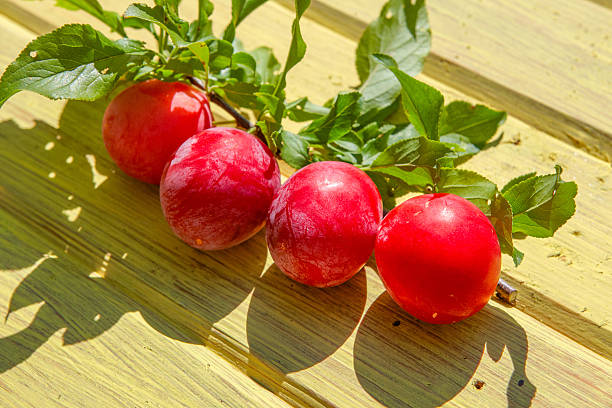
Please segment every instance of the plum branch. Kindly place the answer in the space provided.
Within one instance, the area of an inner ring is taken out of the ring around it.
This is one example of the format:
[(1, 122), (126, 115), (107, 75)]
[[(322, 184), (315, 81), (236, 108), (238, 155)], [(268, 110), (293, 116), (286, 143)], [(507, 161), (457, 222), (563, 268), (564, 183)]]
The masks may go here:
[[(237, 126), (251, 132), (263, 142), (266, 144), (266, 139), (258, 126), (251, 123), (249, 119), (244, 116), (233, 107), (219, 95), (214, 92), (208, 92), (208, 96), (209, 100), (219, 106), (235, 120)], [(188, 79), (191, 84), (206, 92), (206, 88), (201, 80), (193, 76), (189, 76)]]

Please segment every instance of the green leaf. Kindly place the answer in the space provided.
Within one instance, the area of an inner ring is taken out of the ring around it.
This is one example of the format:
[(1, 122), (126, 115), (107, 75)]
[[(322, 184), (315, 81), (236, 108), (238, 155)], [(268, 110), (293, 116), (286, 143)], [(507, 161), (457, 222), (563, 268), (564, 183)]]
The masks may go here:
[(488, 215), (490, 214), (490, 205), (487, 201), (494, 198), (497, 192), (497, 187), (494, 183), (482, 176), (474, 172), (468, 170), (451, 168), (443, 168), (440, 172), (440, 178), (437, 184), (438, 192), (455, 194), (467, 199), (472, 202)]
[(561, 180), (561, 166), (555, 166), (556, 173), (551, 175), (530, 177), (512, 185), (503, 195), (511, 205), (514, 216), (513, 233), (520, 233), (536, 237), (551, 237), (558, 228), (564, 224), (575, 213), (575, 203), (574, 199), (577, 193), (577, 185), (573, 182), (565, 182)]
[(210, 51), (208, 47), (205, 42), (195, 42), (188, 45), (188, 49), (205, 65), (208, 65), (210, 57)]
[(386, 177), (382, 174), (376, 172), (370, 171), (365, 171), (372, 180), (376, 186), (381, 196), (383, 204), (383, 208), (388, 212), (396, 206), (396, 200), (395, 196), (396, 192), (394, 188), (397, 182)]
[(513, 260), (515, 267), (518, 267), (521, 263), (524, 257), (524, 253), (520, 251), (515, 247), (514, 247), (512, 255)]
[(302, 16), (310, 5), (310, 0), (295, 0), (295, 4), (296, 16), (292, 25), (292, 38), (288, 54), (283, 71), (282, 72), (278, 81), (274, 94), (278, 95), (280, 91), (285, 89), (286, 84), (286, 75), (293, 67), (303, 59), (306, 51), (306, 44), (302, 37), (299, 23)]
[(189, 41), (203, 41), (212, 36), (212, 22), (210, 18), (215, 6), (208, 0), (198, 0), (198, 18), (190, 24), (188, 34)]
[(178, 7), (181, 1), (182, 0), (154, 0), (155, 4), (164, 7), (170, 11), (170, 10), (177, 14), (178, 11)]
[[(196, 71), (203, 71), (204, 67), (201, 61), (192, 56), (188, 58), (175, 58), (169, 61), (164, 67), (163, 72), (168, 71), (169, 76), (176, 75), (180, 77), (182, 75), (187, 75), (191, 76), (196, 75)], [(146, 70), (140, 70), (141, 74), (146, 71), (150, 72), (154, 71), (154, 68), (145, 66)], [(144, 76), (138, 75), (142, 78)], [(172, 80), (179, 80), (177, 78)]]
[(176, 47), (186, 47), (190, 44), (186, 40), (181, 32), (181, 28), (168, 18), (163, 7), (158, 5), (152, 8), (144, 4), (137, 3), (130, 5), (124, 14), (125, 18), (133, 18), (152, 23), (165, 30)]
[(482, 105), (475, 106), (463, 101), (455, 101), (444, 107), (440, 121), (439, 135), (443, 135), (453, 133), (462, 135), (468, 138), (470, 143), (482, 148), (487, 141), (494, 136), (498, 128), (506, 120), (506, 113), (501, 111), (496, 111)]
[(407, 115), (411, 122), (420, 134), (434, 140), (438, 140), (438, 124), (440, 115), (440, 111), (444, 101), (442, 94), (434, 88), (413, 78), (406, 73), (397, 68), (397, 64), (392, 57), (385, 55), (377, 54), (373, 57), (390, 70), (400, 82), (402, 101)]
[[(155, 69), (155, 68), (149, 65), (145, 65), (138, 68), (133, 72), (133, 77), (131, 77), (131, 80), (136, 81), (142, 80), (144, 78), (149, 77), (151, 73), (152, 74)], [(184, 70), (188, 72), (189, 73), (193, 72), (191, 71), (193, 70), (186, 69)]]
[(512, 256), (514, 251), (512, 240), (512, 227), (513, 223), (512, 210), (509, 204), (503, 195), (499, 193), (497, 187), (494, 183), (482, 176), (474, 172), (466, 170), (453, 168), (441, 168), (439, 174), (439, 178), (436, 184), (436, 190), (440, 193), (451, 193), (462, 197), (470, 201), (482, 210), (489, 219), (496, 231), (502, 252)]
[(237, 15), (236, 24), (237, 25), (242, 22), (245, 18), (257, 8), (265, 3), (268, 0), (232, 0), (232, 15), (234, 15), (234, 4), (236, 3), (240, 4), (239, 11)]
[(214, 71), (219, 71), (230, 66), (232, 61), (233, 47), (231, 43), (227, 41), (219, 39), (213, 39), (207, 43), (210, 53), (210, 69)]
[(277, 123), (269, 121), (265, 119), (256, 122), (256, 126), (249, 131), (254, 132), (258, 127), (265, 138), (265, 142), (268, 147), (275, 156), (278, 150), (278, 146), (276, 140), (279, 139), (279, 135), (282, 131), (281, 125)]
[(235, 83), (229, 82), (220, 87), (213, 88), (215, 92), (225, 99), (229, 102), (240, 107), (256, 111), (260, 111), (264, 108), (255, 94), (259, 89), (256, 85), (248, 83), (240, 82)]
[(125, 37), (126, 35), (121, 18), (117, 13), (109, 11), (105, 11), (97, 0), (56, 0), (56, 6), (71, 10), (82, 10), (93, 16), (107, 25), (114, 31)]
[[(254, 58), (248, 53), (244, 52), (236, 52), (231, 57), (231, 61), (232, 77), (237, 79), (243, 82), (251, 83), (255, 81), (256, 77), (256, 62)], [(240, 74), (236, 73), (240, 70)]]
[(574, 199), (577, 194), (577, 185), (573, 182), (560, 184), (555, 195), (551, 200), (532, 210), (526, 213), (520, 214), (514, 217), (513, 226), (513, 233), (523, 233), (530, 236), (542, 238), (552, 237), (557, 229), (563, 225), (574, 215), (576, 207)]
[(298, 169), (310, 163), (310, 158), (308, 154), (308, 143), (301, 138), (300, 136), (285, 130), (281, 130), (280, 135), (280, 144), (281, 158), (292, 167)]
[(497, 192), (495, 196), (491, 200), (490, 205), (490, 211), (488, 216), (496, 232), (500, 245), (501, 252), (512, 256), (516, 267), (519, 265), (523, 258), (523, 254), (514, 247), (512, 238), (513, 220), (512, 211), (510, 205), (501, 193)]
[(0, 106), (11, 96), (22, 90), (32, 91), (53, 99), (65, 99), (94, 100), (110, 92), (118, 78), (134, 65), (140, 64), (151, 54), (142, 47), (142, 43), (124, 38), (114, 42), (88, 25), (73, 24), (64, 26), (50, 33), (33, 40), (7, 68), (0, 80)]
[[(363, 145), (363, 141), (357, 133), (353, 131), (349, 131), (340, 137), (333, 140), (329, 142), (330, 147), (336, 151), (342, 153), (352, 153), (356, 154), (360, 153)], [(352, 159), (351, 162), (355, 162)]]
[(531, 178), (535, 176), (537, 172), (531, 172), (517, 177), (509, 181), (501, 190), (502, 194), (505, 194), (510, 188), (519, 183), (523, 181)]
[(314, 136), (322, 144), (339, 139), (351, 130), (359, 111), (359, 104), (360, 94), (357, 92), (351, 92), (347, 93), (340, 93), (334, 101), (329, 113), (325, 116), (315, 120), (307, 127), (300, 132), (300, 134), (309, 134)]
[(398, 63), (399, 69), (412, 76), (421, 72), (425, 58), (429, 52), (431, 44), (431, 36), (426, 9), (423, 0), (418, 0), (413, 6), (409, 0), (391, 0), (384, 5), (377, 20), (371, 23), (364, 32), (358, 44), (356, 59), (357, 72), (362, 83), (359, 89), (363, 96), (363, 111), (380, 110), (389, 106), (400, 96), (400, 86), (389, 71), (372, 60), (370, 56), (374, 54), (384, 54), (392, 56)]
[(231, 42), (235, 37), (235, 31), (237, 26), (252, 12), (257, 8), (266, 2), (268, 0), (232, 0), (232, 19), (227, 27), (224, 32), (223, 39)]
[(285, 115), (293, 121), (298, 122), (311, 121), (320, 118), (329, 114), (330, 109), (310, 102), (307, 97), (303, 97), (292, 102), (286, 104), (285, 109)]
[(415, 128), (411, 125), (396, 128), (395, 126), (386, 124), (381, 126), (377, 123), (373, 123), (365, 127), (359, 131), (366, 142), (362, 150), (362, 163), (365, 167), (371, 165), (378, 156), (390, 146), (400, 141), (417, 138), (419, 137), (418, 133)]
[(425, 10), (425, 0), (417, 0), (413, 5), (411, 0), (404, 0), (404, 7), (406, 22), (408, 28), (410, 32), (415, 39), (417, 38), (417, 24), (421, 10)]
[(516, 183), (503, 194), (511, 204), (514, 216), (527, 212), (548, 201), (551, 200), (560, 182), (561, 167), (555, 166), (556, 173), (543, 176), (536, 176), (528, 178)]
[(373, 168), (367, 171), (369, 173), (373, 172), (394, 177), (400, 180), (410, 186), (415, 186), (420, 187), (423, 189), (429, 185), (433, 185), (434, 183), (430, 170), (424, 167), (402, 167), (392, 166), (388, 167)]
[(262, 103), (265, 109), (274, 120), (275, 122), (279, 124), (281, 123), (284, 110), (284, 106), (281, 100), (275, 96), (271, 94), (263, 92), (256, 92), (255, 95)]
[(370, 167), (372, 169), (376, 167), (404, 165), (407, 164), (433, 166), (438, 158), (442, 157), (450, 151), (443, 143), (429, 140), (423, 137), (402, 140), (389, 146), (375, 159)]
[(256, 72), (261, 82), (270, 84), (275, 83), (278, 77), (281, 66), (280, 64), (274, 55), (272, 49), (268, 47), (260, 47), (250, 52), (250, 54), (254, 59), (256, 63)]
[(447, 155), (447, 157), (453, 159), (454, 164), (456, 165), (464, 162), (472, 156), (480, 152), (479, 148), (470, 142), (470, 140), (465, 136), (458, 134), (447, 134), (440, 137), (440, 142), (444, 143), (452, 152)]

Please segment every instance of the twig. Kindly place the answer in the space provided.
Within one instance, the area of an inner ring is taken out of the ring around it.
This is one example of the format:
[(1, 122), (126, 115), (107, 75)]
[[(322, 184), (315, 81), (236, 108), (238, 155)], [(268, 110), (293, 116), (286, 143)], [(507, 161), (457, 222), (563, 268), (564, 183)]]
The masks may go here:
[[(237, 126), (248, 131), (253, 130), (253, 134), (266, 144), (266, 139), (261, 130), (258, 126), (253, 124), (219, 95), (213, 92), (208, 93), (209, 100), (219, 106), (234, 118)], [(200, 79), (189, 76), (188, 79), (192, 85), (206, 91), (206, 87)]]
[(498, 282), (496, 289), (496, 296), (500, 299), (512, 305), (514, 305), (516, 301), (517, 294), (517, 290), (508, 283), (501, 278)]
[(216, 104), (229, 114), (235, 119), (237, 126), (242, 128), (246, 130), (249, 130), (255, 126), (252, 123), (235, 109), (221, 97), (217, 94), (213, 92), (209, 92), (209, 97), (210, 101)]

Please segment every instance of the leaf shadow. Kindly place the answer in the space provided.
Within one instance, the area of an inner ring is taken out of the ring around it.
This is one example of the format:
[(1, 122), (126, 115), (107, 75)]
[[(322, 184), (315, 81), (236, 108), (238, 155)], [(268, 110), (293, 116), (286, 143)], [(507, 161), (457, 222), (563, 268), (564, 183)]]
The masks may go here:
[(354, 348), (354, 367), (359, 382), (370, 395), (387, 407), (437, 407), (449, 401), (468, 385), (480, 362), (486, 346), (489, 357), (495, 361), (500, 361), (505, 347), (509, 353), (514, 367), (506, 391), (509, 408), (529, 407), (537, 389), (526, 376), (528, 345), (526, 332), (510, 315), (501, 309), (488, 305), (480, 312), (468, 319), (451, 325), (432, 325), (419, 321), (401, 310), (386, 292), (377, 298), (367, 311), (357, 333)]
[[(39, 120), (30, 128), (23, 128), (11, 120), (0, 123), (0, 163), (5, 171), (0, 174), (0, 276), (20, 269), (18, 282), (9, 300), (6, 319), (21, 309), (39, 302), (43, 304), (27, 327), (0, 339), (0, 374), (25, 361), (58, 330), (64, 329), (63, 345), (71, 345), (96, 338), (114, 326), (125, 313), (139, 312), (151, 327), (169, 338), (197, 344), (204, 343), (212, 325), (233, 311), (250, 294), (266, 263), (267, 249), (262, 232), (243, 244), (230, 250), (204, 253), (191, 248), (175, 237), (165, 221), (159, 203), (158, 188), (135, 180), (117, 170), (105, 151), (99, 130), (106, 100), (92, 103), (71, 101), (66, 103), (57, 128)], [(50, 250), (57, 258), (40, 263), (40, 256)], [(197, 318), (190, 327), (180, 325), (193, 317)]]

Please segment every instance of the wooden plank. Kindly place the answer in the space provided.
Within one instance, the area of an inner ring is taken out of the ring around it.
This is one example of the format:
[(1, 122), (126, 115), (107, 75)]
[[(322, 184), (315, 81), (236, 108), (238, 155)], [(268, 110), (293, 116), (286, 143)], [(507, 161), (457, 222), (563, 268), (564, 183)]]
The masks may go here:
[[(195, 252), (174, 238), (161, 217), (155, 187), (143, 185), (116, 171), (101, 143), (98, 128), (104, 100), (97, 104), (52, 102), (23, 93), (10, 101), (0, 112), (4, 125), (0, 159), (6, 172), (0, 183), (4, 189), (0, 207), (14, 216), (33, 225), (45, 225), (68, 249), (75, 262), (97, 270), (124, 292), (157, 310), (275, 393), (297, 405), (351, 406), (398, 405), (405, 403), (433, 405), (444, 401), (453, 406), (496, 406), (538, 404), (543, 406), (574, 405), (604, 406), (610, 399), (610, 362), (514, 309), (506, 309), (492, 302), (479, 316), (458, 325), (439, 328), (416, 322), (379, 296), (383, 289), (372, 267), (340, 288), (325, 290), (306, 288), (283, 278), (267, 256), (262, 235), (232, 250), (210, 253)], [(320, 66), (334, 54), (340, 78), (333, 87), (341, 88), (355, 79), (347, 65), (355, 44), (309, 21), (304, 21), (304, 32), (310, 44), (335, 44), (333, 50), (311, 47), (308, 76), (302, 70), (299, 83), (290, 91), (296, 94), (308, 91), (323, 99), (334, 92)], [(288, 32), (291, 19), (285, 10), (272, 4), (253, 17), (257, 22), (240, 30), (243, 38), (281, 45), (279, 37), (259, 30), (260, 24), (282, 24), (278, 31)], [(526, 132), (518, 154), (539, 154), (543, 139), (587, 164), (583, 172), (598, 170), (597, 161), (519, 123), (513, 129)], [(509, 166), (509, 158), (497, 164), (503, 156), (492, 156), (491, 173)], [(64, 212), (78, 206), (82, 208), (78, 218), (72, 222)], [(108, 177), (95, 189), (93, 174)], [(96, 173), (92, 173), (89, 155), (96, 157)], [(470, 384), (477, 379), (486, 382), (480, 390)], [(107, 252), (112, 255), (107, 265), (101, 265)], [(56, 143), (51, 150), (44, 150), (50, 140)], [(482, 355), (485, 343), (491, 358)], [(38, 200), (29, 200), (35, 190)], [(74, 161), (65, 163), (70, 154)]]
[[(506, 400), (520, 405), (530, 401), (537, 387), (536, 401), (544, 405), (557, 406), (564, 398), (574, 404), (585, 403), (595, 406), (606, 399), (606, 373), (610, 363), (514, 310), (506, 310), (493, 303), (485, 311), (450, 331), (416, 322), (393, 306), (386, 296), (378, 298), (382, 288), (372, 268), (344, 287), (325, 291), (297, 286), (279, 274), (267, 257), (264, 265), (253, 262), (264, 243), (261, 235), (236, 250), (208, 257), (175, 241), (160, 218), (155, 191), (138, 191), (141, 185), (120, 174), (113, 175), (109, 161), (98, 159), (97, 171), (110, 177), (94, 190), (89, 165), (80, 153), (95, 147), (95, 137), (77, 142), (75, 132), (64, 126), (46, 130), (39, 125), (30, 131), (3, 127), (1, 133), (10, 141), (20, 134), (27, 142), (6, 150), (1, 162), (15, 180), (1, 179), (6, 198), (0, 206), (26, 225), (9, 227), (12, 243), (22, 250), (32, 244), (19, 238), (34, 234), (41, 247), (64, 251), (74, 265), (45, 264), (47, 275), (56, 275), (56, 281), (68, 281), (72, 292), (66, 293), (66, 285), (53, 287), (38, 273), (17, 291), (43, 291), (48, 302), (59, 309), (62, 317), (81, 329), (85, 320), (79, 313), (88, 302), (77, 297), (90, 295), (89, 283), (81, 290), (64, 270), (97, 271), (129, 294), (145, 300), (173, 320), (191, 328), (209, 346), (242, 368), (267, 387), (298, 404), (372, 405), (371, 396), (385, 404), (398, 400), (429, 405), (451, 399), (454, 406), (472, 406), (485, 399), (492, 406), (504, 406)], [(284, 389), (292, 384), (318, 391), (311, 399), (297, 399), (295, 391)], [(68, 202), (82, 206), (79, 218), (70, 223), (63, 210)], [(51, 138), (59, 132), (63, 138), (48, 152), (40, 141), (41, 134)], [(138, 207), (124, 209), (118, 204), (126, 199), (124, 191), (131, 191)], [(571, 371), (572, 378), (550, 379), (551, 360), (563, 364), (554, 368), (563, 377)], [(472, 379), (486, 382), (486, 393), (470, 386)], [(36, 190), (42, 198), (24, 207), (23, 203)], [(62, 159), (71, 152), (76, 160), (61, 170)], [(437, 370), (451, 370), (440, 383), (436, 383)], [(148, 319), (147, 323), (166, 336), (172, 336)], [(55, 168), (57, 176), (49, 183), (47, 170)], [(485, 342), (491, 354), (491, 359), (481, 356)], [(571, 394), (565, 394), (558, 381), (566, 381)], [(354, 330), (365, 307), (367, 311), (359, 328)], [(425, 369), (412, 374), (414, 361)], [(250, 301), (239, 303), (243, 296), (246, 300), (253, 285), (254, 290)], [(91, 112), (78, 111), (75, 116), (88, 118)], [(499, 360), (505, 344), (510, 353)], [(420, 387), (430, 387), (427, 393), (414, 392)], [(90, 309), (100, 312), (98, 300)], [(74, 200), (67, 200), (66, 193), (73, 192)], [(110, 225), (100, 231), (105, 219)], [(144, 310), (138, 305), (127, 310)], [(449, 356), (446, 364), (439, 355)], [(393, 324), (399, 319), (401, 330)], [(261, 368), (260, 360), (270, 366)], [(128, 228), (134, 237), (126, 237)], [(265, 269), (263, 279), (256, 278)], [(20, 165), (28, 159), (30, 166)]]
[(188, 337), (148, 308), (120, 294), (99, 276), (87, 274), (95, 269), (63, 252), (64, 243), (42, 226), (34, 226), (1, 209), (0, 216), (3, 227), (0, 234), (0, 313), (3, 321), (0, 325), (0, 405), (17, 407), (149, 406), (226, 406), (243, 407), (250, 404), (280, 407), (287, 406), (283, 401), (261, 387), (225, 360), (201, 344), (196, 338)]
[[(536, 128), (582, 149), (608, 162), (612, 159), (612, 118), (609, 107), (612, 101), (612, 44), (609, 20), (612, 21), (612, 9), (587, 0), (550, 2), (545, 0), (485, 2), (474, 0), (465, 1), (431, 0), (427, 3), (433, 34), (432, 52), (426, 61), (425, 73), (466, 94), (495, 105)], [(368, 23), (377, 16), (384, 1), (356, 0), (349, 4), (328, 0), (314, 0), (308, 14), (312, 19), (356, 41)], [(275, 0), (288, 7), (292, 7), (292, 0)]]

